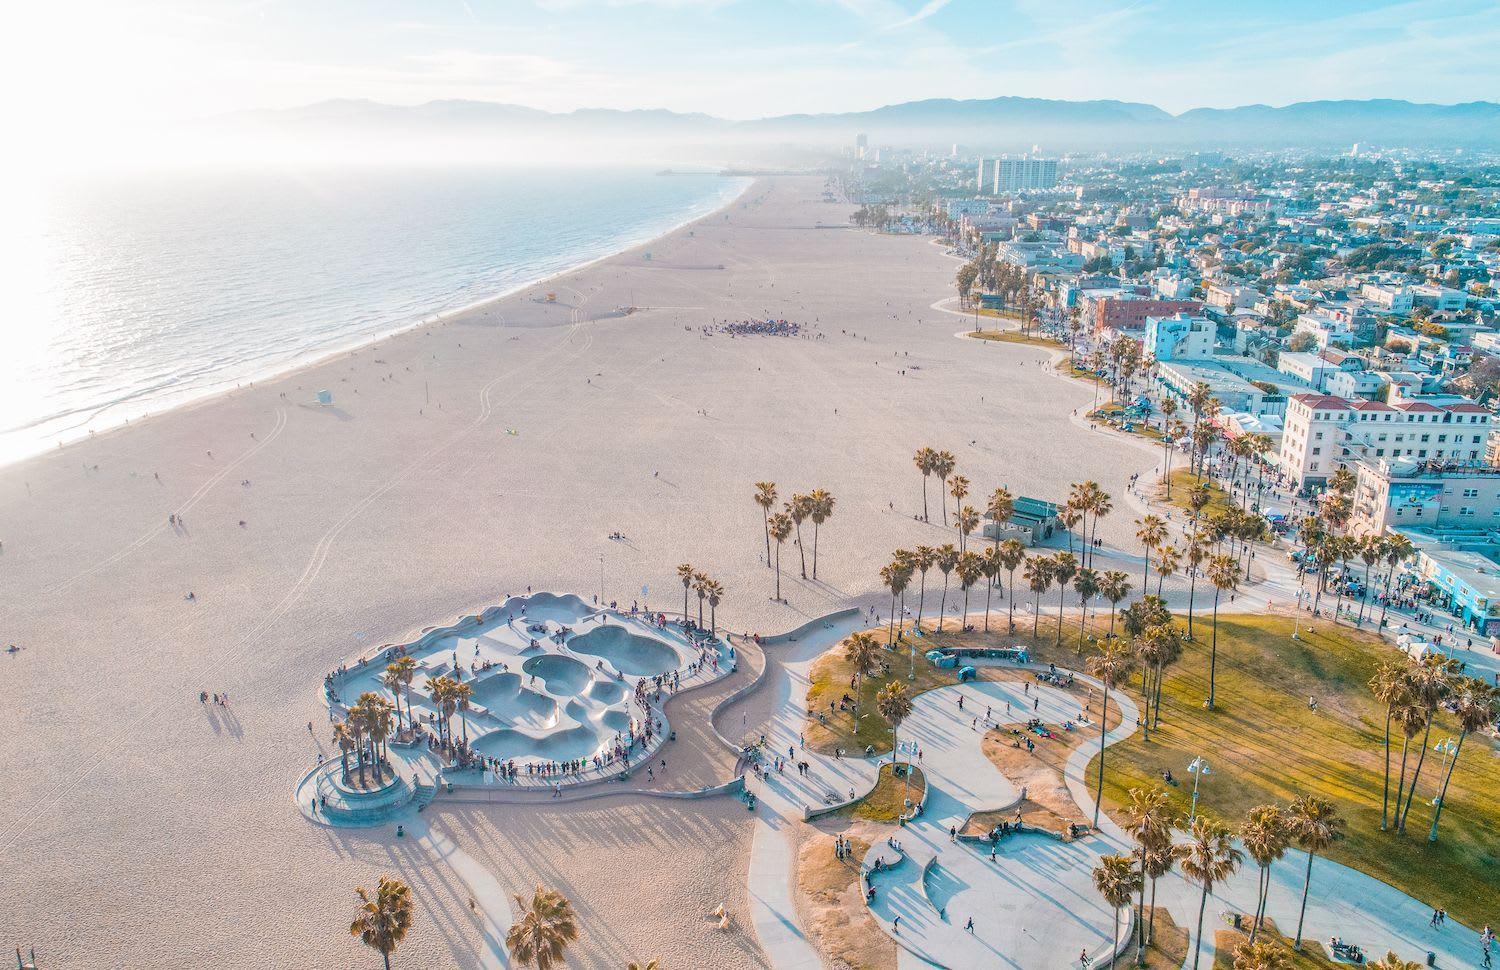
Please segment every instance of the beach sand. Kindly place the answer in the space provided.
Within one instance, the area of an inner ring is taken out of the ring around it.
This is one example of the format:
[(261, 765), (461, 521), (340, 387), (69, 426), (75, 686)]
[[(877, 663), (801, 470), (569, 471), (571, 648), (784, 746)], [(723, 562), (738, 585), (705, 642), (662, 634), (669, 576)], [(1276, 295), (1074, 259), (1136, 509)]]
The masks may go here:
[[(847, 229), (848, 205), (822, 203), (820, 177), (762, 180), (730, 207), (660, 240), (437, 325), (0, 470), (0, 639), (25, 649), (0, 661), (8, 691), (0, 712), (0, 940), (36, 945), (47, 966), (344, 966), (379, 962), (347, 935), (354, 887), (397, 873), (417, 889), (417, 923), (398, 956), (399, 966), (475, 966), (483, 946), (460, 881), (381, 830), (335, 833), (310, 824), (292, 806), (291, 787), (330, 746), (319, 681), (341, 661), (531, 587), (595, 595), (607, 598), (681, 609), (675, 565), (689, 561), (727, 586), (718, 618), (732, 629), (775, 632), (847, 604), (886, 605), (876, 572), (897, 546), (954, 541), (939, 525), (937, 483), (931, 483), (932, 526), (915, 521), (923, 490), (910, 456), (923, 444), (953, 450), (978, 508), (993, 487), (1060, 501), (1069, 482), (1093, 477), (1120, 500), (1129, 473), (1152, 466), (1152, 452), (1074, 424), (1069, 412), (1091, 402), (1092, 388), (1055, 377), (1037, 348), (954, 339), (964, 320), (929, 307), (951, 293), (956, 262), (928, 240)], [(700, 917), (721, 900), (743, 921), (751, 815), (730, 798), (688, 803), (623, 795), (568, 806), (434, 804), (426, 816), (516, 892), (543, 880), (564, 889), (585, 916), (575, 963), (601, 969), (661, 954), (669, 966), (759, 966), (765, 960), (748, 929), (722, 936)], [(796, 546), (782, 548), (784, 606), (775, 602), (752, 485), (775, 480), (784, 496), (822, 486), (838, 497), (835, 515), (821, 530), (817, 581), (800, 579)], [(711, 319), (779, 316), (817, 328), (823, 339), (700, 336)], [(1100, 528), (1105, 541), (1127, 543), (1132, 513), (1119, 508)], [(199, 706), (198, 690), (229, 692), (228, 709)], [(332, 391), (332, 406), (313, 405), (316, 390)]]

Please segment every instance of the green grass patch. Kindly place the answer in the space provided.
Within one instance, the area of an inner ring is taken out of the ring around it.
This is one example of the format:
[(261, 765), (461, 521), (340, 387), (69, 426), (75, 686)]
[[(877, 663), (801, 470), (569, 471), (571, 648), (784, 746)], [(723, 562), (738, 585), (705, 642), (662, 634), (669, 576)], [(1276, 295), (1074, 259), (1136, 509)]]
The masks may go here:
[(910, 766), (910, 778), (895, 776), (890, 763), (881, 766), (876, 786), (866, 797), (844, 808), (837, 814), (858, 819), (895, 825), (905, 810), (905, 800), (909, 798), (915, 804), (920, 804), (925, 794), (926, 782), (923, 772), (914, 765)]
[[(863, 680), (857, 694), (851, 683), (853, 671), (843, 655), (844, 646), (842, 642), (816, 661), (811, 670), (808, 697), (809, 716), (804, 733), (810, 748), (828, 755), (837, 747), (852, 755), (862, 755), (866, 746), (872, 746), (878, 752), (888, 751), (893, 744), (890, 724), (876, 710), (876, 696), (885, 685), (894, 681), (905, 685), (912, 697), (933, 688), (957, 683), (956, 671), (936, 668), (920, 655), (931, 647), (918, 642), (914, 680), (908, 680), (913, 665), (905, 647), (882, 654), (889, 670)], [(852, 710), (838, 710), (838, 702), (846, 693), (858, 700), (859, 717), (857, 723)], [(884, 644), (886, 629), (870, 630)], [(826, 720), (818, 721), (820, 712)]]
[[(1173, 469), (1169, 476), (1170, 489), (1164, 484), (1158, 484), (1158, 498), (1175, 508), (1190, 512), (1189, 496), (1193, 487), (1199, 483), (1197, 477), (1186, 468)], [(1211, 477), (1205, 476), (1202, 481), (1209, 488), (1209, 502), (1203, 511), (1204, 517), (1211, 517), (1231, 508), (1239, 508), (1238, 503)]]
[[(1198, 624), (1198, 640), (1166, 677), (1161, 723), (1147, 741), (1139, 732), (1106, 752), (1105, 804), (1119, 807), (1131, 788), (1161, 784), (1162, 772), (1169, 769), (1180, 783), (1167, 791), (1185, 815), (1190, 801), (1189, 761), (1202, 754), (1214, 771), (1200, 788), (1199, 808), (1237, 824), (1254, 805), (1288, 802), (1300, 794), (1315, 794), (1331, 800), (1348, 826), (1328, 856), (1374, 876), (1431, 905), (1446, 905), (1457, 920), (1476, 928), (1494, 920), (1495, 887), (1500, 884), (1500, 800), (1500, 745), (1478, 733), (1468, 737), (1445, 802), (1438, 842), (1428, 842), (1433, 797), (1440, 782), (1441, 756), (1429, 750), (1404, 835), (1380, 831), (1383, 776), (1384, 711), (1366, 687), (1379, 660), (1392, 656), (1394, 648), (1373, 635), (1332, 624), (1302, 625), (1294, 642), (1292, 617), (1220, 615), (1215, 710), (1206, 711), (1209, 624)], [(1457, 736), (1456, 724), (1440, 711), (1430, 741)], [(1393, 742), (1392, 801), (1400, 762), (1400, 734)], [(1421, 734), (1413, 744), (1409, 772), (1414, 770)]]
[(1008, 330), (982, 330), (980, 331), (970, 331), (969, 336), (977, 339), (1055, 348), (1063, 346), (1051, 338), (1028, 334), (1023, 334), (1018, 331)]

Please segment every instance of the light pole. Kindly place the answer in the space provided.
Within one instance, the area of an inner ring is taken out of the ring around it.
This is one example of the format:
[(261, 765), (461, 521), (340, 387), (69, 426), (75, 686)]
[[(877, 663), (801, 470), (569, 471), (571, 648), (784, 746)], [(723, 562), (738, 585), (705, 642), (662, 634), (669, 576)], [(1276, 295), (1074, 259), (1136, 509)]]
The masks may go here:
[[(1456, 757), (1459, 745), (1451, 736), (1434, 744), (1434, 749), (1443, 755), (1443, 763), (1438, 777), (1445, 777), (1450, 759)], [(1429, 833), (1429, 841), (1436, 841), (1438, 825), (1442, 804), (1442, 794), (1440, 789), (1439, 794), (1434, 797), (1431, 803), (1435, 808), (1431, 829)]]
[(1194, 783), (1190, 811), (1189, 825), (1191, 825), (1196, 815), (1196, 807), (1199, 795), (1199, 782), (1203, 776), (1211, 774), (1210, 765), (1201, 757), (1195, 757), (1187, 768), (1194, 776)]

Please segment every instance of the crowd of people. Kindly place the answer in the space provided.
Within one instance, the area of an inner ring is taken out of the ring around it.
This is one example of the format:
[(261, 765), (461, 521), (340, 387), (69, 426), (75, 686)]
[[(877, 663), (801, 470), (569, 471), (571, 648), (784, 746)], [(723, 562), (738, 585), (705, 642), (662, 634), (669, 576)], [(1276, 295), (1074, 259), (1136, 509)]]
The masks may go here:
[(705, 325), (701, 331), (706, 335), (717, 333), (733, 336), (779, 336), (792, 337), (803, 335), (807, 328), (802, 324), (784, 319), (765, 319), (722, 320), (715, 319), (712, 325)]

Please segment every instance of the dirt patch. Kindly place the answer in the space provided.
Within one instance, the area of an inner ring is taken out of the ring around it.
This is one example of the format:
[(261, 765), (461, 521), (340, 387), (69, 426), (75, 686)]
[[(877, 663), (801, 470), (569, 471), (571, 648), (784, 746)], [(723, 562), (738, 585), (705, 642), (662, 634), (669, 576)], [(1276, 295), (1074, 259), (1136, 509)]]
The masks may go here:
[[(1280, 934), (1273, 920), (1266, 919), (1261, 931), (1257, 936), (1257, 942), (1265, 941), (1275, 943), (1286, 954), (1293, 970), (1323, 970), (1348, 965), (1338, 963), (1330, 959), (1323, 944), (1317, 941), (1304, 939), (1302, 951), (1292, 949), (1292, 940)], [(1229, 928), (1221, 928), (1214, 931), (1215, 951), (1214, 967), (1220, 970), (1231, 970), (1234, 964), (1234, 955), (1237, 947), (1248, 941), (1248, 920), (1244, 930)], [(1377, 958), (1374, 954), (1366, 953), (1366, 960)]]
[(877, 925), (864, 904), (859, 876), (859, 863), (871, 843), (860, 835), (874, 838), (874, 826), (857, 828), (861, 834), (848, 834), (853, 853), (843, 861), (836, 857), (834, 835), (815, 829), (806, 830), (798, 856), (798, 885), (806, 930), (811, 941), (830, 966), (838, 970), (894, 970), (897, 963), (897, 946)]

